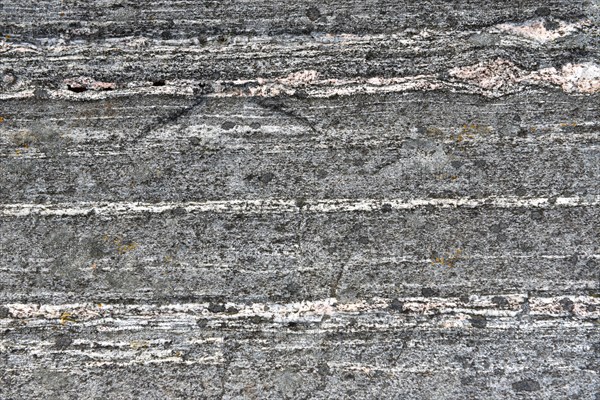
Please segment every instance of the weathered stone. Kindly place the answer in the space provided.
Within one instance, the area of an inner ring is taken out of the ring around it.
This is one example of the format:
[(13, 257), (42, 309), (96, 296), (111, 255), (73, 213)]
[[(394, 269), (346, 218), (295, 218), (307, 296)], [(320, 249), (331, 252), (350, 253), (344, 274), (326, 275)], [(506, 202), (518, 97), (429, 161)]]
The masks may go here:
[(598, 399), (599, 294), (600, 66), (599, 13), (595, 1), (529, 1), (414, 2), (349, 0), (343, 3), (240, 1), (221, 2), (4, 0), (1, 5), (0, 76), (0, 399), (360, 398), (439, 399)]

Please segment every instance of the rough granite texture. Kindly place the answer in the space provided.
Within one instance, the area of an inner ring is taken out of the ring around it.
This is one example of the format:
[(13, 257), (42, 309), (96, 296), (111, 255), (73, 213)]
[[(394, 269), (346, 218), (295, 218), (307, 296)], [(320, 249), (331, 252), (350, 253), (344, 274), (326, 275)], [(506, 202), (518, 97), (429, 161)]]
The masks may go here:
[(0, 9), (0, 399), (600, 399), (600, 1), (362, 0), (331, 1), (1, 0)]

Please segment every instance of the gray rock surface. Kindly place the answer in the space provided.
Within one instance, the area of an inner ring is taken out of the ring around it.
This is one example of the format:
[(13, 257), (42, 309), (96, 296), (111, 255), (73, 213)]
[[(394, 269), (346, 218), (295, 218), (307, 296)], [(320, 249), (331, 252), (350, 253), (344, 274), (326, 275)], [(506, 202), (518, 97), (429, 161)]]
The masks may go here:
[(0, 6), (0, 366), (0, 399), (580, 399), (600, 400), (600, 30), (599, 1), (485, 1), (261, 1), (3, 0)]

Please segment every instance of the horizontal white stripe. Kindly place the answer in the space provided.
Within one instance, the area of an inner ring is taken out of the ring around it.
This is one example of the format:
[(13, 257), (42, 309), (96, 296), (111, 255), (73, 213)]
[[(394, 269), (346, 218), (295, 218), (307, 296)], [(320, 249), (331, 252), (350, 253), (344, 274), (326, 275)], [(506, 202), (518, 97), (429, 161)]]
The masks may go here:
[[(559, 70), (555, 68), (546, 68), (535, 71), (529, 71), (521, 69), (508, 60), (497, 59), (472, 65), (452, 68), (448, 72), (453, 79), (441, 80), (435, 75), (420, 75), (388, 78), (382, 77), (360, 77), (352, 79), (320, 79), (318, 72), (313, 70), (302, 70), (283, 77), (272, 79), (261, 78), (233, 81), (215, 81), (209, 82), (213, 90), (204, 97), (274, 97), (284, 95), (295, 95), (301, 89), (307, 96), (321, 98), (366, 94), (415, 91), (450, 90), (454, 92), (479, 94), (484, 96), (495, 97), (518, 91), (518, 86), (535, 85), (546, 86), (550, 85), (557, 86), (567, 93), (593, 94), (600, 91), (600, 66), (594, 63), (566, 64)], [(46, 90), (47, 95), (53, 99), (90, 100), (130, 96), (159, 95), (197, 96), (192, 88), (207, 82), (190, 80), (169, 81), (167, 85), (158, 87), (148, 86), (148, 82), (129, 82), (126, 88), (118, 88), (115, 83), (94, 81), (84, 78), (80, 86), (90, 89), (80, 93), (75, 93), (64, 88), (56, 90)], [(35, 97), (34, 89), (25, 89), (17, 92), (0, 93), (0, 100)], [(114, 87), (114, 90), (99, 90), (105, 87)], [(249, 82), (254, 85), (246, 86)]]
[[(340, 303), (334, 298), (326, 298), (321, 300), (286, 303), (223, 303), (220, 310), (211, 310), (210, 303), (193, 303), (160, 305), (142, 304), (137, 305), (81, 303), (61, 304), (12, 303), (3, 305), (9, 310), (9, 318), (53, 320), (64, 323), (90, 321), (100, 319), (111, 322), (115, 326), (137, 324), (140, 319), (163, 319), (167, 322), (196, 322), (191, 316), (201, 316), (220, 319), (232, 319), (257, 316), (273, 322), (300, 321), (314, 322), (319, 321), (323, 315), (336, 315), (375, 312), (389, 309), (394, 303), (393, 299), (376, 298), (349, 303)], [(513, 317), (522, 312), (522, 304), (527, 300), (530, 314), (537, 315), (562, 316), (568, 314), (562, 305), (567, 298), (573, 303), (573, 314), (584, 317), (596, 315), (600, 316), (600, 298), (591, 296), (568, 296), (528, 297), (523, 294), (501, 294), (506, 303), (500, 306), (494, 303), (494, 298), (499, 295), (471, 295), (468, 300), (452, 297), (407, 297), (398, 299), (405, 312), (424, 315), (432, 315), (462, 313), (472, 315), (486, 315), (492, 317)], [(588, 305), (593, 305), (597, 307), (595, 311), (588, 311)]]
[(581, 197), (559, 197), (552, 199), (548, 197), (510, 197), (464, 198), (392, 199), (321, 199), (303, 200), (300, 205), (297, 200), (287, 199), (226, 200), (198, 202), (161, 202), (155, 203), (133, 202), (94, 202), (43, 204), (0, 204), (0, 216), (26, 216), (30, 215), (51, 216), (73, 216), (92, 214), (113, 216), (132, 215), (144, 213), (162, 213), (174, 210), (182, 210), (186, 212), (239, 213), (246, 214), (300, 212), (298, 211), (331, 213), (335, 212), (380, 211), (383, 207), (394, 210), (408, 210), (428, 206), (439, 208), (475, 208), (484, 206), (498, 208), (533, 208), (587, 206), (595, 206), (600, 204), (600, 195)]

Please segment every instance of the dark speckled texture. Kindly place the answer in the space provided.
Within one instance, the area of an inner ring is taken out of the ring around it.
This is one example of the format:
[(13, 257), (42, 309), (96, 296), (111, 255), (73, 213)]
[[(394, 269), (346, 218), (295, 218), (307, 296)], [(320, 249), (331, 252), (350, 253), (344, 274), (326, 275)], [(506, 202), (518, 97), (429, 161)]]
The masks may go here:
[(0, 8), (0, 399), (600, 399), (600, 152), (600, 4), (596, 1), (323, 1), (2, 0)]

